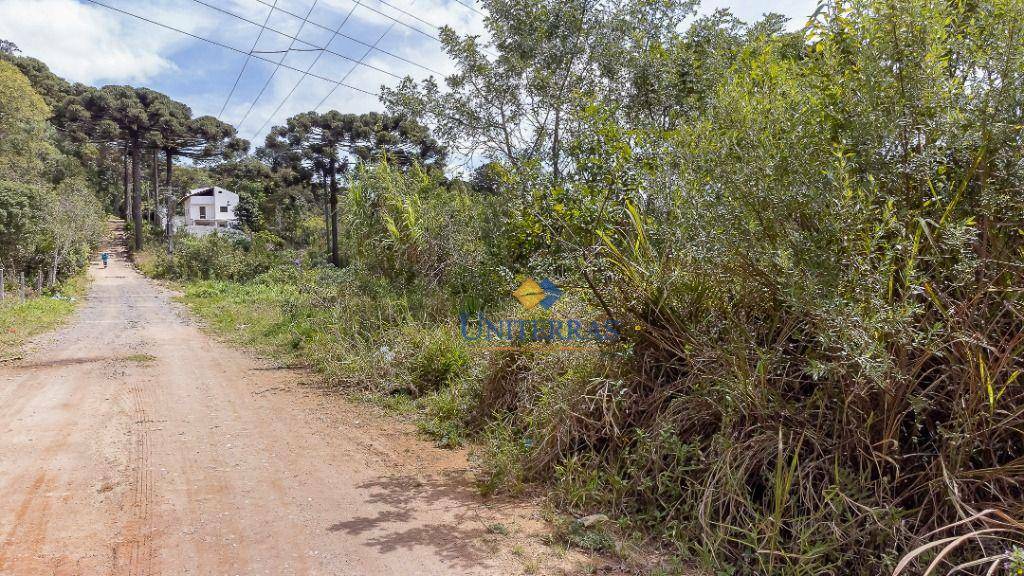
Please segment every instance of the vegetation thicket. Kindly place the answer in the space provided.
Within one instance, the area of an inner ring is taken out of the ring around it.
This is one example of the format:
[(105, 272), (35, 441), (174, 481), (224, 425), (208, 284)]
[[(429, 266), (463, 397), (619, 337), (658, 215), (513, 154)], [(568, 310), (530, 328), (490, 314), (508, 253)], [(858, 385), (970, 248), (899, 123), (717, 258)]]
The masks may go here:
[[(336, 384), (420, 413), (421, 428), (445, 445), (476, 444), (483, 490), (496, 493), (544, 483), (564, 511), (609, 514), (627, 532), (656, 536), (667, 548), (718, 574), (880, 574), (940, 527), (966, 519), (963, 531), (983, 528), (988, 507), (1021, 518), (1024, 451), (1024, 139), (1024, 6), (1019, 1), (825, 0), (798, 32), (775, 14), (748, 25), (722, 10), (696, 18), (694, 3), (675, 0), (483, 0), (491, 46), (442, 28), (440, 36), (457, 69), (451, 76), (383, 89), (384, 114), (301, 113), (274, 129), (251, 157), (230, 130), (213, 131), (218, 145), (200, 155), (213, 166), (177, 167), (175, 174), (240, 191), (243, 234), (177, 238), (172, 255), (150, 255), (147, 272), (185, 281), (185, 300), (231, 338), (304, 360)], [(458, 320), (462, 312), (498, 318), (616, 320), (622, 340), (567, 349), (518, 341), (491, 351), (463, 337)], [(133, 128), (84, 103), (89, 114), (56, 115), (58, 124), (108, 136), (107, 151), (134, 159)], [(551, 310), (523, 310), (510, 294), (527, 277), (552, 279), (566, 294)], [(31, 114), (45, 120), (46, 87), (58, 83), (21, 60), (43, 98)], [(474, 170), (464, 178), (446, 162), (464, 159)], [(952, 562), (974, 553), (960, 545), (948, 548)], [(84, 87), (66, 87), (78, 102), (90, 102)], [(161, 137), (146, 145), (178, 155)], [(930, 562), (939, 546), (914, 558)]]
[[(56, 290), (58, 283), (77, 273), (84, 264), (103, 231), (103, 213), (90, 185), (87, 171), (75, 157), (63, 151), (60, 137), (48, 121), (51, 111), (44, 98), (34, 90), (30, 80), (15, 66), (0, 58), (0, 271), (6, 300), (22, 301), (26, 295), (36, 294), (45, 289)], [(4, 305), (4, 314), (16, 314)]]

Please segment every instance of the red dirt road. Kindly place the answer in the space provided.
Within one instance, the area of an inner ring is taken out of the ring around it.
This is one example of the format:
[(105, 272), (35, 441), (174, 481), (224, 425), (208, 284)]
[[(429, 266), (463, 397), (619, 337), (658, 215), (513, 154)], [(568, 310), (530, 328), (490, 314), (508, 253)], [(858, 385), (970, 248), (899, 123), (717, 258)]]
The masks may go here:
[[(146, 280), (115, 256), (109, 269), (90, 268), (94, 281), (86, 301), (65, 328), (43, 339), (21, 363), (0, 366), (0, 575), (46, 575), (434, 575), (522, 573), (523, 542), (537, 540), (524, 532), (537, 522), (532, 512), (484, 505), (464, 475), (465, 455), (442, 451), (410, 436), (405, 428), (300, 382), (304, 375), (261, 362), (216, 342), (196, 328), (166, 290)], [(489, 536), (486, 525), (497, 520), (513, 528), (511, 538)], [(530, 544), (524, 554), (531, 563), (541, 560), (547, 548)]]

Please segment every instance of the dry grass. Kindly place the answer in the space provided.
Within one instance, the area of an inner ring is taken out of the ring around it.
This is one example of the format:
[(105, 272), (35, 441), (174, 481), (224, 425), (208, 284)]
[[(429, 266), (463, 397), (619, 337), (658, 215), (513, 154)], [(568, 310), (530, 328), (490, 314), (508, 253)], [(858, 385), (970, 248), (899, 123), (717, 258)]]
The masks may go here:
[[(983, 574), (990, 576), (997, 574), (1020, 574), (1024, 568), (1024, 525), (1001, 511), (993, 509), (987, 509), (925, 535), (924, 539), (936, 538), (915, 548), (900, 560), (893, 572), (893, 576), (917, 574), (929, 576), (960, 574)], [(922, 571), (917, 568), (927, 562)], [(952, 561), (959, 557), (961, 561)]]

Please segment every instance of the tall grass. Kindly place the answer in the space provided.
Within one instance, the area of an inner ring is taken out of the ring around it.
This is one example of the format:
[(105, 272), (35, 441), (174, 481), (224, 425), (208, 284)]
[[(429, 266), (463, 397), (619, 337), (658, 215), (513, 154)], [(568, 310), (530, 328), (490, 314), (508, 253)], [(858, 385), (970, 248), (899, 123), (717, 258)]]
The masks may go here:
[[(828, 4), (808, 31), (806, 52), (774, 38), (751, 44), (718, 88), (710, 107), (689, 125), (670, 135), (628, 136), (638, 164), (647, 152), (661, 155), (642, 192), (611, 197), (588, 266), (596, 301), (626, 325), (637, 325), (628, 354), (612, 369), (599, 370), (563, 399), (561, 418), (548, 420), (560, 442), (540, 445), (525, 460), (540, 463), (536, 478), (554, 476), (563, 502), (574, 509), (616, 511), (670, 537), (712, 568), (739, 574), (879, 574), (928, 532), (996, 506), (1022, 511), (1024, 386), (1024, 237), (1021, 233), (1019, 109), (1001, 98), (1022, 85), (1017, 71), (994, 82), (973, 79), (973, 67), (1020, 66), (1020, 53), (995, 40), (997, 33), (1024, 28), (1020, 15), (926, 3), (845, 2)], [(537, 402), (516, 411), (536, 415), (546, 404)], [(625, 144), (612, 141), (606, 154), (615, 158)], [(963, 118), (986, 118), (983, 128)]]

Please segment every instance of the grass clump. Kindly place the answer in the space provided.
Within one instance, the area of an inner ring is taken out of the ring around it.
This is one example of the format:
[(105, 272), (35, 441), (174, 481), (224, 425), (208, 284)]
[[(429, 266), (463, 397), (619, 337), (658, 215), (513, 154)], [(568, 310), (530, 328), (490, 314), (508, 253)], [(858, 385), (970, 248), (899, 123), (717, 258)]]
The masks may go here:
[(414, 395), (418, 396), (448, 388), (465, 377), (471, 361), (465, 342), (449, 329), (438, 327), (432, 330), (418, 334), (411, 346), (413, 354), (406, 364), (404, 379)]
[(502, 523), (493, 523), (487, 525), (486, 529), (489, 534), (504, 536), (508, 536), (510, 532), (507, 526)]
[(28, 339), (54, 329), (67, 320), (75, 310), (87, 289), (88, 280), (81, 274), (70, 278), (41, 295), (29, 297), (23, 302), (18, 301), (18, 294), (8, 291), (6, 301), (0, 303), (0, 358), (4, 358), (17, 354)]
[(434, 439), (439, 446), (453, 448), (461, 446), (474, 436), (475, 431), (470, 423), (471, 415), (475, 413), (479, 396), (479, 388), (473, 380), (465, 379), (459, 382), (437, 390), (422, 400), (423, 412), (418, 425), (420, 430)]

